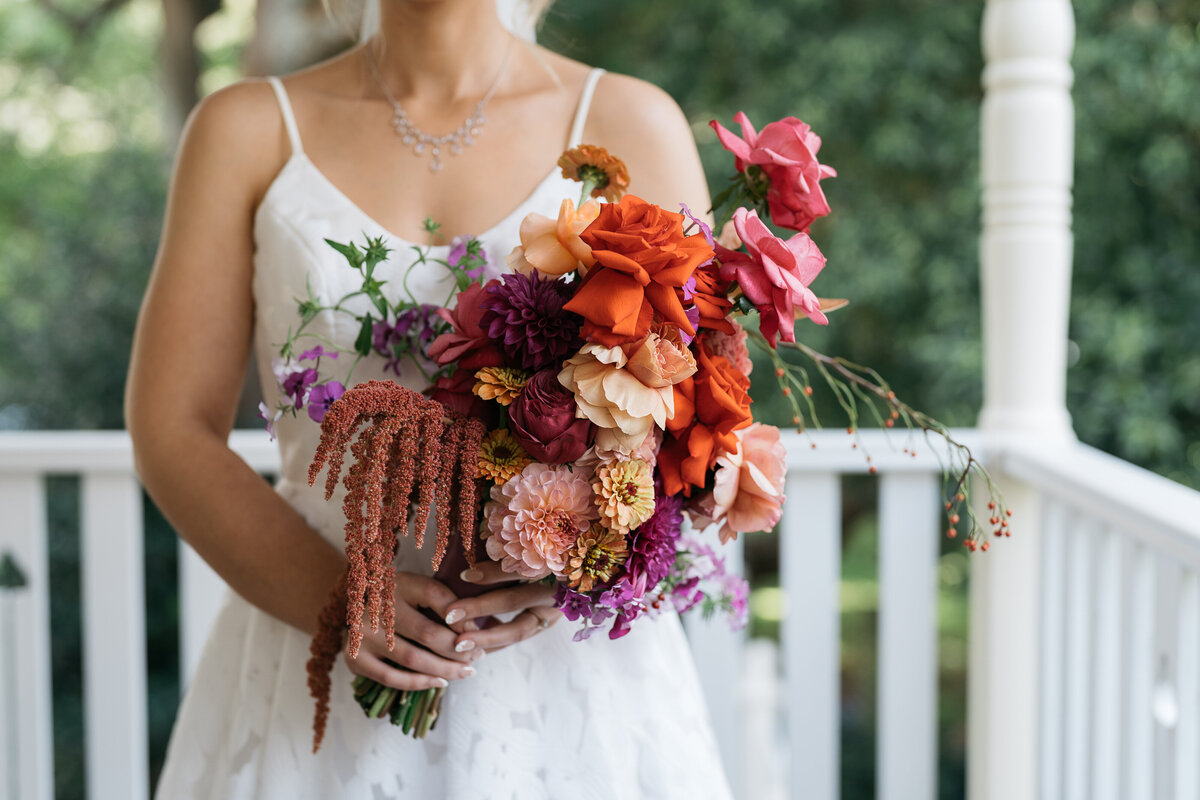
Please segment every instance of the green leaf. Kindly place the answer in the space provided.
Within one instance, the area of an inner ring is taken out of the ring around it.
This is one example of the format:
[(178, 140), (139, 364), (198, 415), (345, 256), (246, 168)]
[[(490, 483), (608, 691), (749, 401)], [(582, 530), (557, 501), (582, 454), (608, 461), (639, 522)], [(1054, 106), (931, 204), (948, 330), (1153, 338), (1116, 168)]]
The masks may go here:
[(370, 313), (364, 316), (360, 330), (355, 342), (355, 351), (360, 355), (364, 356), (369, 355), (372, 349), (373, 335), (373, 327), (374, 319)]
[(358, 269), (363, 263), (363, 254), (353, 243), (347, 244), (336, 242), (327, 238), (324, 241), (343, 256), (352, 268)]

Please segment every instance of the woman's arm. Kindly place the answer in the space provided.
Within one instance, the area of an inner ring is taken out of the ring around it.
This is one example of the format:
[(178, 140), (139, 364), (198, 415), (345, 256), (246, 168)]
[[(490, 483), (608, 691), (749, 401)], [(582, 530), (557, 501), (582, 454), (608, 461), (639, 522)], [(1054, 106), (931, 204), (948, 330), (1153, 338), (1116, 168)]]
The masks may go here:
[[(242, 597), (265, 612), (311, 635), (320, 612), (346, 563), (342, 554), (307, 525), (302, 517), (226, 446), (251, 348), (254, 308), (251, 286), (254, 212), (266, 188), (287, 157), (288, 143), (274, 98), (267, 84), (247, 83), (228, 88), (199, 104), (185, 131), (168, 201), (162, 241), (138, 321), (126, 394), (126, 423), (132, 437), (137, 468), (145, 487), (176, 530)], [(462, 677), (462, 665), (434, 656), (420, 656), (419, 668), (432, 676), (386, 671), (377, 657), (384, 653), (375, 640), (365, 643), (357, 671), (403, 689), (439, 685), (439, 676)], [(454, 594), (433, 580), (409, 575), (410, 581), (396, 593), (407, 602), (443, 610)], [(441, 645), (450, 649), (453, 633), (447, 629)], [(413, 639), (425, 639), (437, 632), (428, 630)]]

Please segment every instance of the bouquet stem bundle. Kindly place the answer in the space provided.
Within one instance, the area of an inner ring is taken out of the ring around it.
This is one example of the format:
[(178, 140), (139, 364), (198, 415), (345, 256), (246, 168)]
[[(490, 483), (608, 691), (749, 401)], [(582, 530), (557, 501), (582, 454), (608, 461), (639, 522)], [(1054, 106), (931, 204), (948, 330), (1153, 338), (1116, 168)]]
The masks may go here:
[(422, 738), (435, 727), (445, 690), (441, 688), (411, 691), (405, 691), (383, 686), (366, 677), (357, 676), (352, 684), (356, 701), (368, 717), (377, 719), (388, 718), (393, 725), (400, 727), (403, 733), (418, 739)]

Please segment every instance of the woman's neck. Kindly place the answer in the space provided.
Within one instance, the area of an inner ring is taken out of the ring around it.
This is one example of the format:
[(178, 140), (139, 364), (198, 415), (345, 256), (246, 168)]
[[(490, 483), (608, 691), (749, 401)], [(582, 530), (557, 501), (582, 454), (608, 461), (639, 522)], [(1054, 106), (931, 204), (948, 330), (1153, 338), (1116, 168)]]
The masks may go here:
[(380, 0), (380, 31), (364, 51), (365, 57), (375, 59), (380, 74), (399, 100), (416, 96), (436, 102), (450, 102), (481, 97), (492, 86), (512, 38), (498, 18), (495, 0)]

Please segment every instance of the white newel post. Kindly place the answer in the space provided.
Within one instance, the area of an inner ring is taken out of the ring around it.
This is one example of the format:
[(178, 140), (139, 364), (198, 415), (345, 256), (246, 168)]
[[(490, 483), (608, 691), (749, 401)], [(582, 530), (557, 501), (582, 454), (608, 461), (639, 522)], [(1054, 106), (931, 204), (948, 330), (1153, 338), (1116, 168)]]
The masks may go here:
[[(983, 24), (985, 98), (982, 113), (983, 226), (981, 252), (984, 353), (984, 404), (979, 425), (991, 438), (1023, 433), (1067, 442), (1074, 439), (1065, 403), (1067, 331), (1072, 253), (1071, 208), (1074, 128), (1070, 57), (1075, 36), (1070, 0), (987, 0)], [(1014, 534), (975, 562), (972, 579), (969, 715), (969, 793), (972, 800), (1032, 800), (1038, 795), (1040, 683), (1039, 679), (1041, 510), (1037, 492), (1005, 481), (999, 478), (1014, 515)]]

